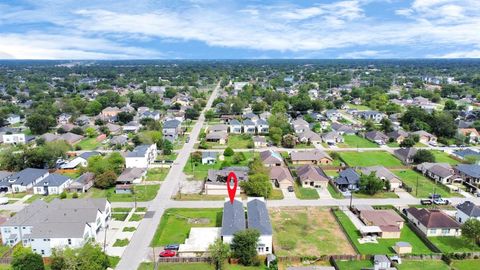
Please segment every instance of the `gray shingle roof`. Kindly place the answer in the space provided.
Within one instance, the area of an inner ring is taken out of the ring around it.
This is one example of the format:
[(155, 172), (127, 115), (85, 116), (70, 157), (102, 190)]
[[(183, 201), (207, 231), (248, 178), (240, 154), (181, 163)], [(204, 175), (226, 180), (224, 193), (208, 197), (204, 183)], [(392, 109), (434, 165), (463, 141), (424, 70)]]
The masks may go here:
[(145, 156), (150, 145), (140, 145), (136, 147), (131, 151), (127, 153), (126, 157), (145, 157)]
[(50, 174), (50, 175), (38, 182), (35, 186), (36, 187), (48, 186), (51, 187), (56, 187), (60, 186), (66, 182), (70, 180), (70, 178), (63, 175), (57, 174)]
[(221, 236), (230, 236), (237, 232), (246, 229), (245, 217), (245, 213), (242, 202), (235, 199), (232, 205), (229, 201), (225, 201), (224, 206), (222, 220), (222, 225)]
[(480, 206), (474, 204), (474, 203), (470, 201), (466, 201), (463, 203), (458, 205), (457, 208), (459, 210), (464, 213), (468, 216), (474, 218), (480, 217)]
[(13, 174), (7, 177), (2, 180), (3, 184), (14, 184), (26, 186), (32, 183), (39, 178), (48, 173), (48, 170), (42, 169), (31, 168), (27, 168), (23, 170)]
[(461, 172), (472, 177), (479, 178), (480, 178), (480, 165), (466, 164), (460, 164), (456, 166), (456, 169)]
[(358, 183), (360, 179), (360, 175), (354, 170), (351, 168), (347, 168), (339, 173), (339, 177), (336, 179), (336, 183), (340, 185), (343, 185), (354, 184)]
[(257, 229), (260, 233), (260, 235), (272, 235), (272, 228), (267, 208), (265, 202), (259, 199), (253, 199), (247, 203), (248, 223), (248, 229)]

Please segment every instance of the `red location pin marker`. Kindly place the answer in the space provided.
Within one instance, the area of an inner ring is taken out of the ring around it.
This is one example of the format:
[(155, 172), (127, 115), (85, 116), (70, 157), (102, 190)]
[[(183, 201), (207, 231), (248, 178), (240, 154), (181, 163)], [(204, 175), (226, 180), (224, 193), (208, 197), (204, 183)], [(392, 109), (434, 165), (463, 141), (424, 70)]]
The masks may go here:
[[(231, 204), (233, 204), (236, 193), (237, 186), (238, 184), (238, 180), (236, 175), (234, 172), (230, 172), (227, 178), (227, 188)], [(232, 185), (232, 181), (233, 183), (233, 188)]]

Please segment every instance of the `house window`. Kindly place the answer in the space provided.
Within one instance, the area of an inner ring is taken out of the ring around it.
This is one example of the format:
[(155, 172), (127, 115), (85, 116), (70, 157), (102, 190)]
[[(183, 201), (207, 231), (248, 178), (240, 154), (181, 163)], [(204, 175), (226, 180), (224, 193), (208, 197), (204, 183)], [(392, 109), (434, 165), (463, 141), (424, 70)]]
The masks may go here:
[(265, 248), (266, 252), (269, 252), (269, 247), (267, 247)]
[(432, 229), (430, 230), (431, 234), (436, 234), (436, 229)]
[(71, 239), (68, 239), (68, 245), (71, 245), (72, 243)]
[(41, 254), (44, 255), (45, 255), (45, 251), (43, 250), (41, 250)]
[(450, 231), (449, 229), (442, 229), (442, 234), (444, 235), (448, 235)]

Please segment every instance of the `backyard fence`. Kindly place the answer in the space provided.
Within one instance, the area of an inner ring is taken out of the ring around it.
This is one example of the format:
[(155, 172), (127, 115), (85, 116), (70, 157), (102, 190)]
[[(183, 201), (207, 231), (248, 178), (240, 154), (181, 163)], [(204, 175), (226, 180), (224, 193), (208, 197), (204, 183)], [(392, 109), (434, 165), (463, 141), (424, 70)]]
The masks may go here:
[(157, 262), (160, 263), (196, 263), (209, 262), (210, 260), (210, 258), (206, 257), (162, 257), (164, 258), (160, 257), (162, 258), (158, 258)]

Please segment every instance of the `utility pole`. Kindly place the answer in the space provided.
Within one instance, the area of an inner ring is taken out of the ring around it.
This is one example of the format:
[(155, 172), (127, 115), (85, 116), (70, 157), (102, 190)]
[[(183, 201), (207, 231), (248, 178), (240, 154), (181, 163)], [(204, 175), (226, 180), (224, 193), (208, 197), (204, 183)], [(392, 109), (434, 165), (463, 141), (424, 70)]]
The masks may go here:
[(418, 195), (418, 189), (419, 179), (417, 174), (416, 181), (416, 190), (415, 194), (416, 192), (416, 198)]
[(350, 190), (350, 208), (349, 206), (350, 210), (352, 208), (353, 194)]
[(108, 226), (109, 225), (105, 224), (104, 241), (104, 248), (103, 252), (106, 253), (106, 244), (107, 232)]

